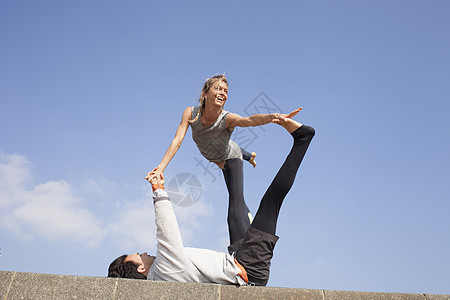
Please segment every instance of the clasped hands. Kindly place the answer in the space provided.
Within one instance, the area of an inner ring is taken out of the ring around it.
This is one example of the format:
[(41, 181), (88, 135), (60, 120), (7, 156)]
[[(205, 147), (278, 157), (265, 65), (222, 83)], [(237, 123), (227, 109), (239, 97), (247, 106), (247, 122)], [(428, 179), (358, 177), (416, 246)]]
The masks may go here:
[(163, 171), (158, 167), (156, 167), (156, 168), (149, 172), (145, 178), (151, 185), (152, 183), (153, 190), (155, 190), (155, 187), (161, 188), (161, 186), (164, 190), (165, 179), (164, 178)]

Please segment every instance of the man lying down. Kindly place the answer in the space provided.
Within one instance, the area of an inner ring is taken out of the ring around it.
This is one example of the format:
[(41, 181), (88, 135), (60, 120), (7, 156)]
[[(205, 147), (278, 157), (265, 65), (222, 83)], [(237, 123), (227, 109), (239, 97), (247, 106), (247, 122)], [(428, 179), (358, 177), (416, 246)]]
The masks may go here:
[[(204, 249), (184, 247), (171, 201), (165, 191), (162, 178), (155, 177), (147, 179), (152, 184), (156, 227), (157, 251), (156, 256), (151, 256), (146, 253), (123, 255), (115, 259), (109, 266), (108, 277), (115, 277), (184, 282), (195, 282), (240, 285), (250, 285), (265, 286), (269, 278), (269, 270), (274, 248), (278, 238), (275, 234), (278, 216), (282, 203), (292, 186), (301, 162), (315, 133), (313, 128), (299, 123), (289, 118), (280, 118), (274, 122), (284, 127), (293, 138), (293, 145), (283, 164), (262, 198), (259, 207), (252, 223), (248, 228), (241, 228), (242, 236), (238, 241), (234, 242), (228, 247), (229, 253), (225, 253)], [(275, 146), (281, 148), (280, 144)]]

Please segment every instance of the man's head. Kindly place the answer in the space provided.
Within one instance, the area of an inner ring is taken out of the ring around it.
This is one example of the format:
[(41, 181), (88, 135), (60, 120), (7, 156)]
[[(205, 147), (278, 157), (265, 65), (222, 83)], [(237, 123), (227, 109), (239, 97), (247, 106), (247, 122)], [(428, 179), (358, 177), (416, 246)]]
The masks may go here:
[(123, 255), (117, 258), (110, 264), (108, 272), (108, 277), (132, 278), (133, 279), (146, 279), (148, 275), (151, 266), (155, 258), (154, 256), (150, 256), (146, 253), (138, 254), (140, 253), (135, 253), (130, 255)]

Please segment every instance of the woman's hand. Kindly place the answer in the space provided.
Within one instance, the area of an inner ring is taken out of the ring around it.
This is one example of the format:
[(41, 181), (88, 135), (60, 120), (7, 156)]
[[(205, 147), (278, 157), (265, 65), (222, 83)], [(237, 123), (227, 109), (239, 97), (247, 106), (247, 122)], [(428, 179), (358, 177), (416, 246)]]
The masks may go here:
[(156, 178), (157, 179), (164, 185), (165, 181), (163, 173), (163, 170), (158, 166), (150, 172), (149, 172), (145, 178), (148, 182), (152, 183), (152, 179)]
[(251, 116), (247, 117), (242, 117), (237, 114), (233, 113), (227, 116), (226, 123), (226, 127), (229, 131), (233, 131), (235, 127), (243, 127), (258, 126), (267, 124), (271, 122), (275, 123), (281, 118), (288, 118), (290, 119), (300, 112), (303, 108), (299, 108), (288, 114), (275, 113), (267, 114), (255, 114)]
[(291, 119), (296, 115), (302, 110), (302, 107), (301, 107), (297, 109), (288, 114), (283, 114), (279, 113), (275, 114), (275, 118), (271, 121), (274, 123), (277, 123), (281, 120), (279, 119), (287, 118)]

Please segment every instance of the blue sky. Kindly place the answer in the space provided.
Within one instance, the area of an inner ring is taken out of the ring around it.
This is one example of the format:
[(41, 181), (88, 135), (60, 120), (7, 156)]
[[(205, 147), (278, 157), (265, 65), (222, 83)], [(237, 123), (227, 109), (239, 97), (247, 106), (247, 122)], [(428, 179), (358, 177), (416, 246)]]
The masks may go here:
[[(322, 289), (450, 294), (450, 248), (450, 140), (450, 2), (444, 1), (246, 1), (211, 2), (137, 1), (0, 1), (0, 270), (95, 276), (105, 276), (110, 261), (123, 253), (155, 251), (153, 214), (149, 187), (143, 177), (158, 164), (171, 141), (185, 107), (194, 105), (206, 77), (225, 72), (231, 84), (226, 109), (242, 115), (268, 106), (288, 112), (302, 105), (303, 110), (295, 119), (316, 128), (316, 135), (304, 160), (294, 186), (283, 205), (277, 233), (280, 237), (272, 264), (270, 286)], [(191, 206), (176, 208), (185, 245), (225, 251), (228, 239), (226, 222), (227, 192), (220, 172), (201, 158), (188, 131), (181, 148), (166, 170), (167, 181), (185, 172), (196, 176), (202, 184), (201, 198)], [(252, 212), (290, 148), (290, 138), (275, 123), (243, 132), (235, 138), (249, 150), (257, 152), (257, 168), (245, 165), (245, 195)]]

